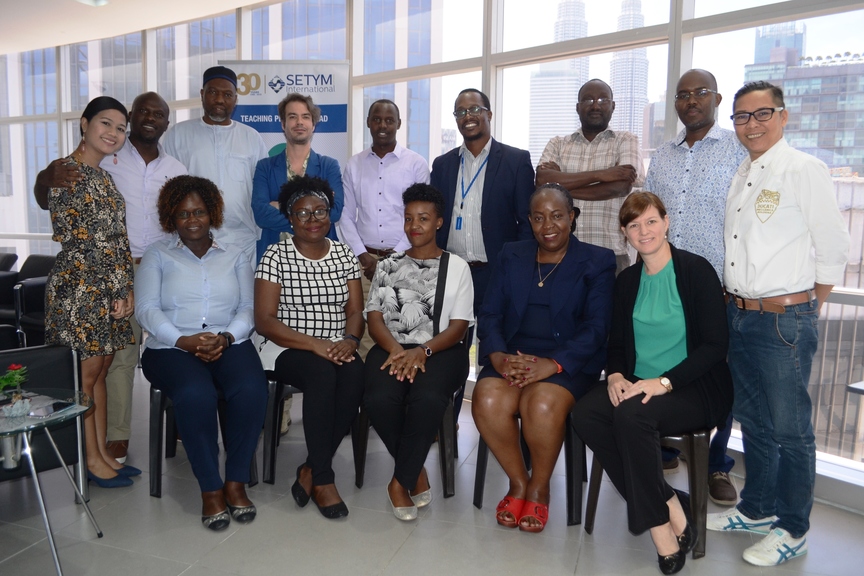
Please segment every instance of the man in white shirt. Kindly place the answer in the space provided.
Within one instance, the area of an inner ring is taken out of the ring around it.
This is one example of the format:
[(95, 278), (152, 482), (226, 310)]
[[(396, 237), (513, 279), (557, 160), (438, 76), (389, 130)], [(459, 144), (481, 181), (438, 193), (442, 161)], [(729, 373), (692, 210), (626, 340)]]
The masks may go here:
[(222, 193), (225, 204), (223, 225), (219, 233), (220, 241), (233, 244), (246, 253), (251, 265), (255, 265), (256, 244), (260, 232), (255, 223), (251, 206), (253, 176), (258, 160), (267, 157), (268, 150), (260, 134), (248, 126), (232, 121), (231, 117), (237, 104), (236, 75), (231, 69), (217, 65), (206, 70), (203, 76), (203, 87), (200, 93), (204, 114), (202, 118), (181, 122), (166, 133), (163, 142), (166, 151), (184, 164), (191, 175), (208, 178), (215, 183)]
[[(418, 154), (397, 144), (397, 132), (401, 125), (399, 108), (392, 101), (383, 99), (375, 102), (369, 108), (366, 123), (372, 138), (371, 147), (353, 156), (348, 162), (343, 174), (344, 206), (342, 216), (337, 225), (340, 239), (348, 244), (360, 262), (363, 272), (362, 281), (365, 303), (378, 260), (396, 251), (403, 251), (410, 247), (404, 229), (402, 193), (414, 183), (429, 183), (429, 169), (426, 160)], [(367, 331), (361, 341), (359, 352), (363, 359), (374, 343)]]
[(812, 361), (818, 344), (817, 324), (819, 311), (835, 284), (843, 281), (850, 238), (836, 202), (833, 182), (823, 161), (789, 147), (782, 134), (788, 118), (781, 89), (762, 81), (747, 84), (735, 94), (732, 118), (738, 138), (750, 153), (734, 175), (727, 198), (724, 231), (725, 246), (724, 283), (727, 291), (730, 340), (728, 360), (735, 388), (733, 415), (740, 422), (743, 437), (746, 478), (738, 506), (722, 513), (709, 515), (708, 529), (720, 531), (749, 531), (768, 535), (744, 551), (743, 557), (749, 563), (762, 566), (776, 565), (806, 554), (815, 479), (815, 438), (812, 426), (812, 402), (807, 391)]
[[(160, 189), (168, 179), (185, 174), (187, 170), (178, 160), (167, 154), (158, 142), (169, 126), (169, 108), (164, 99), (153, 91), (136, 96), (130, 111), (130, 131), (126, 143), (115, 155), (107, 156), (99, 166), (110, 173), (125, 202), (127, 229), (134, 268), (136, 272), (144, 252), (152, 243), (167, 237), (159, 222), (157, 203)], [(132, 408), (132, 390), (142, 332), (133, 315), (130, 319), (136, 343), (116, 352), (106, 378), (107, 394), (107, 444), (109, 453), (122, 464), (126, 461), (131, 428)], [(37, 176), (34, 192), (40, 206), (47, 209), (47, 196), (49, 187), (65, 187), (81, 179), (78, 167), (58, 158)]]
[(618, 213), (625, 197), (636, 187), (642, 186), (644, 170), (637, 137), (629, 132), (609, 130), (608, 126), (615, 108), (611, 86), (601, 80), (592, 78), (579, 89), (577, 108), (581, 127), (571, 135), (553, 137), (542, 153), (537, 169), (536, 184), (559, 183), (569, 191), (580, 211), (575, 234), (582, 241), (611, 249), (616, 255), (616, 274), (630, 265), (626, 242), (620, 231)]

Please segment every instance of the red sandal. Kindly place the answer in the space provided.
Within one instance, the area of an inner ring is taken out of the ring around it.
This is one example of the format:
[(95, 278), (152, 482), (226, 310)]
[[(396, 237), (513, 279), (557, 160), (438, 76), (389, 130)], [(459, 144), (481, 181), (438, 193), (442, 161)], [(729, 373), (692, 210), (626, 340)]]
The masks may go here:
[[(519, 529), (526, 532), (537, 533), (541, 532), (545, 527), (548, 520), (548, 505), (530, 501), (526, 501), (523, 507), (521, 516), (518, 523)], [(525, 526), (521, 523), (528, 518), (533, 518), (539, 522), (539, 526), (532, 525), (530, 526)]]
[[(522, 509), (525, 504), (525, 500), (513, 498), (512, 496), (505, 496), (505, 498), (500, 501), (496, 508), (496, 520), (498, 524), (508, 528), (516, 528), (521, 514)], [(507, 512), (511, 514), (514, 520), (507, 520), (501, 517), (501, 512)]]

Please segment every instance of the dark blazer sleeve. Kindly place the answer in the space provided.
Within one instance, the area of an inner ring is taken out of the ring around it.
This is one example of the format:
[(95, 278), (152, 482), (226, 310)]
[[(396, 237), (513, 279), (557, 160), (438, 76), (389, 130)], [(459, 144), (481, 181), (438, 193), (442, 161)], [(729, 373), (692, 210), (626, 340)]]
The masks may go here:
[(728, 349), (729, 336), (723, 291), (715, 271), (708, 261), (697, 255), (673, 248), (673, 265), (675, 266), (676, 282), (688, 322), (688, 351), (687, 358), (664, 374), (671, 380), (673, 388), (683, 388), (704, 376), (716, 365), (726, 360)]
[(456, 176), (458, 169), (458, 147), (436, 158), (433, 162), (430, 177), (430, 184), (440, 192), (444, 199), (443, 223), (436, 235), (436, 241), (439, 247), (446, 249), (450, 228), (454, 203), (455, 185)]
[(635, 365), (635, 347), (632, 323), (632, 317), (635, 300), (638, 289), (638, 281), (641, 274), (642, 263), (623, 270), (619, 275), (614, 285), (612, 316), (608, 345), (606, 371), (607, 377), (612, 374), (620, 373), (630, 381), (633, 377), (632, 371)]
[(514, 189), (514, 209), (517, 222), (517, 237), (521, 240), (534, 238), (528, 215), (530, 208), (530, 198), (535, 188), (535, 172), (531, 163), (530, 153), (525, 150), (515, 149), (518, 153), (515, 160), (516, 170), (516, 175)]
[(477, 331), (480, 342), (479, 346), (478, 363), (484, 366), (490, 364), (489, 357), (490, 353), (507, 351), (504, 321), (505, 313), (509, 312), (515, 314), (515, 310), (508, 310), (511, 297), (510, 290), (511, 283), (509, 279), (510, 266), (508, 262), (507, 249), (500, 251), (496, 264), (493, 269), (491, 278), (477, 318)]

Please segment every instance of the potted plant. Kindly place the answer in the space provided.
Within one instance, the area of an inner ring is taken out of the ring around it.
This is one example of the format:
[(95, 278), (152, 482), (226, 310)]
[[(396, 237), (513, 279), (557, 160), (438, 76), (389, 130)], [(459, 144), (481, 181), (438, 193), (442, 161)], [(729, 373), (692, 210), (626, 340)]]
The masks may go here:
[(29, 412), (30, 406), (29, 399), (23, 398), (21, 386), (27, 379), (27, 368), (19, 364), (10, 364), (7, 369), (6, 373), (0, 377), (0, 393), (6, 389), (14, 387), (14, 390), (7, 391), (6, 394), (11, 397), (11, 403), (2, 408), (4, 414), (8, 417), (21, 416), (25, 415)]

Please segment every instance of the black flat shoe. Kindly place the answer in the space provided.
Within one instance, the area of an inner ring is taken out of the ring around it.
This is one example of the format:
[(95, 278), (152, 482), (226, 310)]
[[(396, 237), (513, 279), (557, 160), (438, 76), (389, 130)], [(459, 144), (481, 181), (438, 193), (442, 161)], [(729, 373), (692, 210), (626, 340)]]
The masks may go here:
[(329, 506), (319, 506), (316, 501), (316, 505), (323, 516), (329, 519), (336, 519), (345, 517), (349, 514), (349, 510), (344, 502), (340, 502)]
[(310, 499), (310, 494), (305, 491), (299, 481), (299, 477), (302, 469), (305, 465), (305, 463), (299, 466), (297, 470), (297, 478), (291, 488), (291, 494), (295, 501), (301, 508), (306, 506)]
[(697, 536), (689, 521), (688, 521), (682, 534), (678, 535), (677, 538), (679, 545), (680, 551), (684, 553), (685, 555), (692, 551), (696, 544)]
[(660, 571), (666, 575), (674, 574), (682, 570), (685, 564), (686, 554), (683, 550), (679, 550), (678, 552), (668, 556), (662, 556), (658, 554), (658, 562)]
[(257, 509), (254, 504), (249, 506), (239, 507), (232, 506), (231, 504), (226, 502), (227, 507), (232, 519), (242, 524), (247, 524), (252, 522), (257, 516)]
[(225, 529), (229, 526), (231, 518), (227, 510), (223, 510), (223, 511), (211, 516), (202, 516), (202, 524), (207, 528), (214, 531), (221, 531)]

